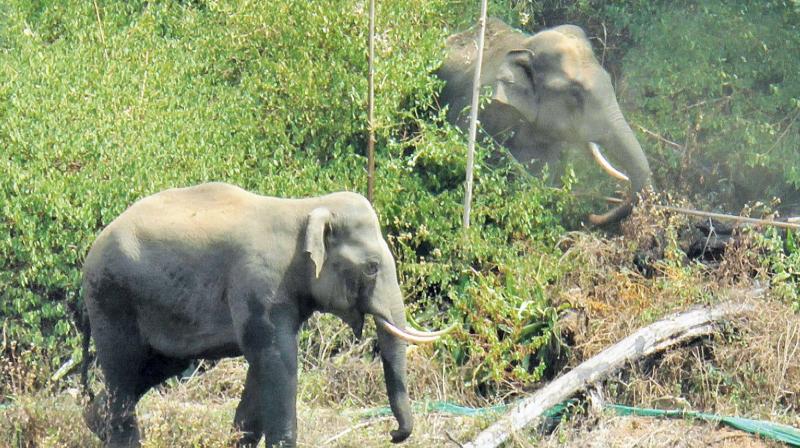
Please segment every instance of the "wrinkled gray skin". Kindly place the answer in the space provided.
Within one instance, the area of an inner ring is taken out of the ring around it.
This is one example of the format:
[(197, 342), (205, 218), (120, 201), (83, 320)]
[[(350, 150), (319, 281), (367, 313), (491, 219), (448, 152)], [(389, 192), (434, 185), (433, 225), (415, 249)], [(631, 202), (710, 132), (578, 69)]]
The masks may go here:
[[(520, 33), (496, 18), (487, 21), (480, 85), (492, 88), (491, 101), (479, 112), (481, 127), (498, 142), (508, 148), (517, 160), (538, 172), (545, 163), (549, 165), (551, 173), (559, 174), (564, 145), (578, 145), (586, 149), (590, 141), (600, 145), (631, 179), (632, 195), (628, 201), (602, 216), (592, 215), (591, 221), (597, 225), (618, 221), (630, 213), (637, 192), (650, 183), (650, 169), (643, 151), (620, 110), (609, 75), (596, 60), (583, 30), (574, 25), (563, 25), (531, 35)], [(447, 39), (447, 57), (436, 74), (446, 82), (440, 98), (441, 105), (449, 105), (448, 120), (466, 130), (476, 60), (478, 27), (474, 28)]]
[[(244, 433), (240, 446), (256, 446), (263, 435), (268, 446), (294, 447), (296, 443), (297, 334), (301, 325), (315, 310), (340, 316), (360, 336), (365, 314), (380, 317), (401, 328), (405, 327), (404, 309), (393, 258), (381, 234), (375, 212), (363, 196), (346, 192), (308, 199), (281, 199), (259, 196), (230, 185), (216, 183), (165, 191), (140, 200), (111, 223), (97, 238), (85, 261), (82, 285), (98, 361), (105, 379), (105, 392), (92, 401), (85, 414), (88, 426), (109, 446), (139, 446), (139, 434), (134, 409), (139, 398), (152, 387), (184, 370), (192, 358), (212, 359), (244, 355), (249, 364), (243, 396), (235, 414), (235, 427)], [(392, 435), (392, 442), (404, 441), (412, 432), (412, 419), (406, 387), (405, 343), (378, 327), (378, 340), (391, 408), (400, 426)]]

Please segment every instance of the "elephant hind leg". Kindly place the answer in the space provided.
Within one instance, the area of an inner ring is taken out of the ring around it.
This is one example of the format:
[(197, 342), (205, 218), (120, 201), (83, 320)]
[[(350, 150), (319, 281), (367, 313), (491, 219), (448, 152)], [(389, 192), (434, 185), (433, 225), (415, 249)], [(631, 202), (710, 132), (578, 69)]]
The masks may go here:
[(98, 283), (89, 282), (86, 286), (84, 298), (91, 323), (92, 337), (95, 343), (97, 362), (102, 372), (102, 376), (105, 387), (103, 392), (90, 402), (84, 413), (84, 418), (88, 427), (109, 447), (136, 447), (140, 445), (140, 436), (135, 414), (135, 407), (138, 400), (137, 387), (140, 380), (140, 370), (148, 355), (148, 349), (140, 333), (136, 320), (136, 313), (132, 306), (131, 296), (129, 290), (113, 283), (104, 280)]
[(131, 318), (125, 319), (115, 316), (111, 318), (104, 314), (97, 313), (92, 321), (94, 338), (96, 347), (97, 360), (102, 372), (106, 390), (91, 403), (85, 414), (87, 426), (111, 447), (140, 447), (140, 433), (135, 414), (135, 408), (140, 396), (142, 372), (149, 355), (149, 348), (144, 344), (135, 321)]
[(90, 402), (84, 413), (84, 419), (90, 430), (109, 446), (138, 446), (140, 433), (135, 415), (135, 406), (139, 399), (150, 389), (167, 379), (180, 373), (186, 369), (190, 361), (186, 359), (169, 358), (159, 354), (152, 354), (145, 360), (131, 365), (128, 374), (120, 375), (119, 369), (108, 367), (105, 371), (107, 391), (102, 392)]

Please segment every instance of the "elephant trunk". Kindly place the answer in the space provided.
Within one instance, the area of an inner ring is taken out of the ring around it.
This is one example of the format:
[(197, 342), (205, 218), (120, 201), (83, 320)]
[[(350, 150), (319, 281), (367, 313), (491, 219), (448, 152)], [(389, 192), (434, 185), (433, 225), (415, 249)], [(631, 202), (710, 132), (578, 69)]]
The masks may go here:
[(648, 162), (642, 149), (629, 125), (622, 116), (617, 105), (615, 104), (616, 113), (611, 115), (615, 117), (613, 121), (612, 132), (604, 139), (598, 143), (609, 151), (619, 163), (630, 179), (631, 189), (629, 196), (622, 204), (601, 215), (592, 214), (589, 218), (590, 222), (595, 225), (603, 225), (620, 221), (630, 214), (634, 205), (638, 199), (638, 195), (643, 189), (651, 184), (651, 173)]
[[(388, 332), (383, 325), (376, 325), (379, 346), (387, 391), (391, 409), (399, 425), (398, 429), (391, 432), (392, 442), (397, 443), (402, 442), (410, 436), (413, 428), (413, 421), (407, 388), (406, 375), (406, 349), (407, 343), (398, 337)], [(391, 312), (391, 319), (393, 324), (402, 329), (406, 326), (402, 301), (398, 298), (400, 306)]]
[(377, 337), (384, 374), (386, 388), (392, 412), (398, 423), (398, 429), (391, 431), (391, 443), (400, 443), (409, 437), (413, 428), (413, 420), (407, 387), (406, 372), (406, 351), (407, 343), (401, 336), (403, 332), (393, 334), (389, 329), (402, 330), (406, 327), (405, 311), (402, 297), (402, 293), (398, 285), (395, 270), (385, 270), (367, 302), (365, 313), (373, 315), (376, 325)]

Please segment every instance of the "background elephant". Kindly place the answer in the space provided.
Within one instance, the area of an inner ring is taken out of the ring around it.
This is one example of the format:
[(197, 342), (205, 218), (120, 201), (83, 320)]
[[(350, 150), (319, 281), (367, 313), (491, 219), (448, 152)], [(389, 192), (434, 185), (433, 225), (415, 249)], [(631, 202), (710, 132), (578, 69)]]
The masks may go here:
[[(498, 19), (488, 19), (480, 84), (492, 88), (491, 101), (479, 112), (482, 129), (507, 148), (518, 161), (532, 167), (528, 162), (537, 161), (533, 168), (537, 169), (546, 162), (554, 173), (558, 174), (565, 144), (577, 144), (599, 156), (595, 143), (603, 147), (630, 178), (632, 194), (626, 202), (602, 215), (590, 215), (591, 223), (602, 224), (618, 221), (629, 214), (637, 193), (650, 183), (651, 174), (647, 160), (635, 136), (621, 113), (609, 75), (596, 60), (583, 30), (577, 26), (565, 25), (542, 31), (531, 36), (515, 30)], [(447, 39), (447, 56), (437, 74), (445, 83), (440, 99), (442, 105), (449, 105), (448, 120), (464, 128), (467, 124), (467, 110), (470, 105), (477, 49), (476, 40), (478, 28), (474, 28)]]
[[(330, 312), (342, 318), (360, 336), (365, 313), (375, 317), (388, 397), (400, 429), (392, 431), (392, 442), (404, 441), (412, 432), (412, 419), (406, 387), (405, 342), (431, 341), (437, 336), (405, 329), (405, 314), (393, 258), (381, 234), (376, 214), (364, 197), (350, 193), (337, 193), (317, 198), (289, 200), (259, 196), (230, 185), (216, 183), (181, 189), (168, 190), (138, 201), (102, 231), (86, 257), (82, 285), (89, 322), (106, 388), (86, 409), (87, 425), (110, 446), (139, 446), (139, 432), (134, 412), (137, 401), (149, 388), (184, 370), (192, 358), (217, 358), (244, 355), (249, 364), (244, 391), (235, 415), (235, 425), (244, 435), (240, 444), (254, 447), (264, 435), (268, 446), (296, 446), (297, 334), (301, 324), (315, 311)], [(88, 341), (84, 348), (84, 360), (88, 359)]]

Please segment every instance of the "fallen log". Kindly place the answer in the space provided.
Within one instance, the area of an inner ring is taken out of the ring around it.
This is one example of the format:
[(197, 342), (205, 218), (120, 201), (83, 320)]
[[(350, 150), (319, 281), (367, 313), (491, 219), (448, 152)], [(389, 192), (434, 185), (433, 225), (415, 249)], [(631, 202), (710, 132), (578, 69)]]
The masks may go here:
[(713, 333), (718, 323), (727, 319), (754, 310), (751, 305), (739, 303), (726, 302), (711, 308), (696, 309), (674, 315), (644, 327), (576, 367), (539, 390), (531, 396), (520, 401), (506, 414), (482, 432), (471, 442), (464, 444), (463, 448), (495, 448), (510, 438), (512, 434), (526, 426), (536, 423), (546, 410), (572, 396), (577, 392), (608, 376), (628, 363), (641, 359), (668, 348)]

